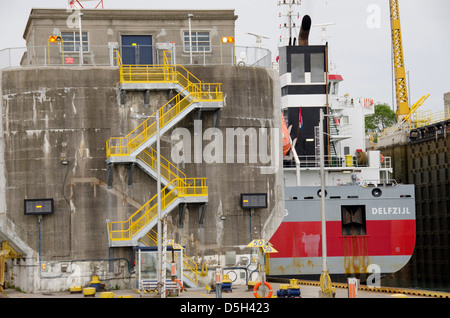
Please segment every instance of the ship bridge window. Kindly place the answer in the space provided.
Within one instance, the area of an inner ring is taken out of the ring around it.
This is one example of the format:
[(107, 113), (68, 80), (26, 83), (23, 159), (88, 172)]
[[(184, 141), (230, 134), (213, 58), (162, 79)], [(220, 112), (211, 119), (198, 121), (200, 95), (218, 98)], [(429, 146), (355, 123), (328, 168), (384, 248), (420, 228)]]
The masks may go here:
[(311, 63), (311, 82), (314, 83), (324, 83), (325, 81), (325, 61), (324, 54), (322, 53), (311, 53), (310, 57)]
[(364, 205), (349, 205), (345, 206), (341, 206), (342, 228), (342, 235), (366, 235), (366, 213)]
[(334, 95), (338, 95), (338, 87), (339, 83), (337, 82), (332, 82), (331, 84), (330, 82), (329, 90), (329, 94)]
[(291, 57), (291, 69), (292, 67), (291, 73), (292, 79), (291, 79), (293, 83), (305, 83), (305, 54), (292, 54)]

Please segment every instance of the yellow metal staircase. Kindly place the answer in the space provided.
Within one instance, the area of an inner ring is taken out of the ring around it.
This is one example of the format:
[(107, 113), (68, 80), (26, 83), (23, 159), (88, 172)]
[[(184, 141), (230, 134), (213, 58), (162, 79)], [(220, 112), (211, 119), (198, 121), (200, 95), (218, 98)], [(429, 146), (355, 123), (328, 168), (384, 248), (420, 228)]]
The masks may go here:
[[(178, 90), (178, 94), (158, 110), (160, 131), (161, 135), (185, 117), (188, 113), (196, 108), (205, 108), (214, 109), (223, 107), (223, 95), (221, 91), (221, 84), (208, 84), (202, 83), (182, 66), (176, 65), (122, 65), (117, 52), (121, 84), (154, 85), (159, 89), (169, 86)], [(156, 113), (155, 113), (124, 137), (114, 137), (109, 139), (106, 144), (108, 164), (134, 162), (148, 174), (156, 179), (157, 175), (156, 151), (150, 147), (156, 140)], [(181, 203), (204, 203), (208, 201), (208, 189), (206, 183), (206, 178), (189, 178), (161, 155), (161, 181), (165, 186), (161, 191), (161, 212), (163, 217)], [(155, 195), (127, 220), (108, 223), (109, 243), (111, 247), (128, 246), (137, 246), (140, 239), (148, 233), (157, 223), (157, 195)]]
[[(146, 88), (163, 89), (176, 89), (179, 93), (158, 110), (160, 121), (160, 133), (162, 134), (182, 120), (188, 113), (197, 108), (212, 110), (223, 108), (223, 96), (220, 83), (203, 83), (199, 80), (181, 65), (122, 65), (118, 57), (120, 73), (121, 85), (131, 84), (130, 89), (134, 89), (139, 88), (141, 83), (147, 85)], [(114, 137), (109, 139), (106, 144), (107, 152), (107, 163), (134, 162), (134, 158), (146, 148), (152, 145), (156, 140), (156, 112), (124, 137)]]
[[(108, 223), (110, 246), (114, 247), (125, 246), (137, 246), (139, 239), (145, 235), (149, 231), (157, 224), (157, 195), (155, 195), (129, 218), (128, 220)], [(208, 195), (208, 189), (206, 185), (206, 178), (187, 178), (183, 179), (175, 179), (168, 185), (161, 190), (161, 211), (163, 217), (181, 203), (188, 202), (206, 202)], [(168, 188), (172, 186), (172, 191)]]
[[(157, 179), (157, 153), (153, 148), (149, 147), (149, 148), (143, 150), (136, 158), (136, 163), (142, 170), (155, 179)], [(170, 185), (170, 187), (173, 187), (172, 181), (176, 179), (186, 179), (187, 177), (185, 173), (184, 173), (163, 156), (160, 156), (160, 164), (161, 168), (160, 170), (161, 176), (161, 180), (164, 186)]]

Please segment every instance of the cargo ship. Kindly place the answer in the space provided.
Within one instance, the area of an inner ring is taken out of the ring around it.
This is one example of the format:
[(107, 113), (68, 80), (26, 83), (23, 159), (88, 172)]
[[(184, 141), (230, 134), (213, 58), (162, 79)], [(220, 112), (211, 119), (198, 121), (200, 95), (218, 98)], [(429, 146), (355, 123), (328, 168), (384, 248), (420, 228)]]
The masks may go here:
[[(311, 18), (304, 15), (298, 39), (290, 39), (288, 45), (279, 48), (279, 68), (282, 96), (283, 128), (283, 160), (285, 191), (285, 215), (282, 223), (269, 241), (278, 252), (270, 255), (268, 275), (274, 277), (305, 278), (320, 275), (323, 270), (322, 239), (326, 237), (326, 259), (329, 273), (332, 277), (358, 276), (367, 278), (367, 273), (378, 271), (380, 275), (394, 273), (407, 264), (412, 255), (415, 244), (415, 208), (414, 185), (399, 184), (391, 178), (392, 173), (391, 158), (383, 156), (380, 151), (366, 150), (365, 117), (374, 113), (374, 101), (370, 98), (353, 98), (339, 95), (339, 85), (343, 80), (343, 76), (329, 71), (328, 45), (310, 45), (308, 37), (311, 26)], [(322, 182), (324, 182), (326, 232), (322, 234), (321, 206), (322, 202)]]

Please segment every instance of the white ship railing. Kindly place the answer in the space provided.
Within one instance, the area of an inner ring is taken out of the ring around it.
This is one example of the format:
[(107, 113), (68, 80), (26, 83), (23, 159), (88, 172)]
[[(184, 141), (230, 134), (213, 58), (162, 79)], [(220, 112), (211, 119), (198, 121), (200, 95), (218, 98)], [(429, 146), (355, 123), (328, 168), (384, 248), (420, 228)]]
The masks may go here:
[[(392, 169), (391, 161), (391, 157), (380, 157), (380, 161), (379, 164), (373, 164), (369, 166), (369, 162), (367, 160), (363, 163), (359, 163), (358, 157), (349, 155), (345, 156), (333, 156), (329, 155), (324, 157), (325, 168), (343, 169), (343, 168), (351, 170), (351, 169), (369, 167), (378, 167), (381, 169)], [(300, 164), (300, 169), (309, 169), (320, 168), (320, 161), (319, 156), (298, 156)], [(283, 163), (284, 168), (296, 168), (295, 160), (287, 160), (285, 159)]]
[(369, 187), (388, 186), (393, 186), (395, 187), (399, 185), (395, 179), (380, 179), (378, 180), (362, 180), (361, 184), (359, 184), (363, 187)]

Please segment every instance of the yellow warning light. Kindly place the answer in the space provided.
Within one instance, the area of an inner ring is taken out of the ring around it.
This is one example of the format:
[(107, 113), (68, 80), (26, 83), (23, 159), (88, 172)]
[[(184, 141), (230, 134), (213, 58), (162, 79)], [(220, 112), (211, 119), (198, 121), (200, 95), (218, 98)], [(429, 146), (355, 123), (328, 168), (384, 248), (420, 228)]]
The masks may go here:
[(234, 43), (234, 37), (222, 37), (222, 43)]
[(51, 43), (57, 43), (62, 42), (62, 37), (60, 36), (50, 36), (48, 41)]

